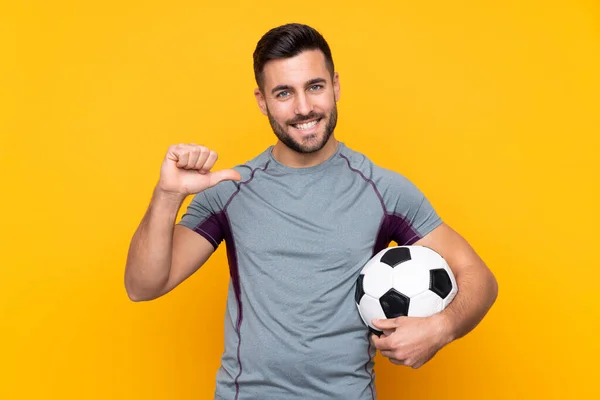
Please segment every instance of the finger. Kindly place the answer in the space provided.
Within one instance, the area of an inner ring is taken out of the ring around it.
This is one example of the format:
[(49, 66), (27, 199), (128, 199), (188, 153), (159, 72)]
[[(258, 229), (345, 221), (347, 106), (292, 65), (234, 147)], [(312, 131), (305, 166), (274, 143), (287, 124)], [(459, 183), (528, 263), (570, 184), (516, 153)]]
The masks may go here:
[(207, 148), (203, 147), (198, 147), (199, 156), (194, 166), (194, 170), (195, 169), (202, 173), (209, 172), (207, 171), (203, 172), (204, 167), (207, 160), (211, 151)]
[(400, 322), (401, 322), (401, 318), (405, 318), (403, 317), (397, 317), (399, 318), (383, 319), (374, 319), (373, 318), (372, 323), (377, 329), (385, 331), (386, 330), (394, 330), (398, 327)]
[(424, 364), (424, 362), (420, 362), (412, 364), (412, 365), (407, 361), (406, 360), (405, 365), (407, 365), (414, 369), (417, 369), (423, 366)]
[(241, 175), (236, 171), (232, 169), (227, 169), (214, 172), (210, 172), (210, 179), (209, 183), (211, 187), (217, 184), (222, 181), (227, 180), (241, 180)]
[(187, 165), (189, 157), (189, 152), (185, 150), (180, 150), (175, 153), (177, 160), (176, 166), (179, 168), (185, 168)]
[(391, 346), (386, 338), (387, 337), (377, 337), (376, 335), (372, 335), (371, 339), (373, 344), (378, 350), (383, 351), (390, 350)]
[(379, 352), (382, 353), (380, 354), (387, 358), (391, 359), (395, 359), (397, 360), (399, 359), (395, 352), (391, 350), (383, 350)]
[(406, 365), (404, 360), (400, 360), (393, 358), (389, 358), (390, 362), (396, 365)]
[(215, 164), (218, 158), (218, 154), (215, 151), (207, 149), (206, 157), (203, 163), (199, 168), (199, 172), (205, 174), (209, 172)]
[(179, 158), (179, 154), (181, 153), (181, 148), (182, 144), (178, 144), (180, 145), (173, 145), (169, 146), (166, 156), (167, 159), (177, 162)]
[(185, 169), (195, 169), (196, 165), (198, 161), (201, 156), (201, 150), (197, 148), (192, 147), (191, 146), (187, 152), (188, 154), (188, 160), (186, 166), (185, 164)]

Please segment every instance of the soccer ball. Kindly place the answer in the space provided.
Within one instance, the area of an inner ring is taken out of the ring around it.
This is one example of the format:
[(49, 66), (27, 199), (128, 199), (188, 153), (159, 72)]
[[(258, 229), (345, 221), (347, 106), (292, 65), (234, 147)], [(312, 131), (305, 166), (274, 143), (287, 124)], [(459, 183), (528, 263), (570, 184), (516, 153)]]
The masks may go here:
[(417, 317), (426, 317), (441, 311), (448, 306), (458, 292), (458, 288), (453, 274), (447, 263), (438, 253), (431, 249), (423, 246), (397, 246), (384, 249), (371, 258), (365, 265), (357, 278), (355, 294), (355, 300), (360, 316), (371, 332), (379, 336), (383, 333), (370, 324), (373, 319), (382, 319), (395, 318), (400, 316)]

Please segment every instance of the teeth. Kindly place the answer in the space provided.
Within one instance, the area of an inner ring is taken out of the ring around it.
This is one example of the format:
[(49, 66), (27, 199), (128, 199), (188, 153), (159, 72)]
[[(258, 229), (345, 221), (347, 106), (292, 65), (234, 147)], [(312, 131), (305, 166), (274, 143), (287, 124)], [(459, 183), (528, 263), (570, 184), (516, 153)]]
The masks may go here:
[(295, 125), (296, 128), (299, 129), (303, 130), (308, 129), (316, 125), (318, 121), (315, 120), (307, 123), (299, 124)]

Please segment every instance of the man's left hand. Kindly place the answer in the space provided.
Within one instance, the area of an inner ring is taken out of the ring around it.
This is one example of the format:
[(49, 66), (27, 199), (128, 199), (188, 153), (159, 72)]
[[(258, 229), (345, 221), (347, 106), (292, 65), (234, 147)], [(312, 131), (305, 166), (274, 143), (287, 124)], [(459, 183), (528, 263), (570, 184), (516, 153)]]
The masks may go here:
[(407, 366), (417, 369), (427, 362), (444, 346), (450, 342), (446, 324), (442, 316), (438, 314), (428, 317), (400, 317), (392, 319), (382, 319), (372, 321), (373, 325), (384, 332), (382, 336), (371, 335), (372, 344), (394, 364)]

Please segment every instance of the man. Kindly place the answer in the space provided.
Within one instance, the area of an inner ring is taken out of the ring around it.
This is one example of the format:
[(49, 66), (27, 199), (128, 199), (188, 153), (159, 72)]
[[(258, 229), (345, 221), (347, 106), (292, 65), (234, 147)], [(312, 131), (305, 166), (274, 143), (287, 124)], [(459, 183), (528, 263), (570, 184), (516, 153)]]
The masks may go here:
[[(228, 170), (212, 171), (218, 155), (202, 145), (182, 144), (170, 147), (163, 162), (160, 177), (147, 212), (132, 239), (125, 274), (126, 291), (133, 301), (152, 300), (172, 290), (205, 263), (221, 242), (225, 239), (231, 278), (225, 318), (225, 347), (217, 378), (215, 399), (375, 399), (373, 367), (376, 348), (394, 363), (418, 368), (434, 356), (443, 346), (473, 330), (494, 302), (498, 291), (495, 278), (467, 242), (440, 219), (424, 195), (402, 175), (374, 165), (368, 158), (337, 141), (334, 135), (341, 86), (327, 42), (317, 31), (305, 25), (289, 24), (268, 31), (258, 43), (253, 57), (257, 88), (254, 93), (261, 112), (266, 115), (279, 141), (247, 163)], [(372, 337), (360, 318), (353, 301), (356, 278), (366, 261), (393, 241), (400, 245), (422, 245), (434, 249), (447, 260), (455, 275), (460, 291), (447, 309), (429, 318), (400, 318), (373, 322), (387, 334)], [(195, 195), (181, 221), (175, 223), (178, 211), (187, 195)]]

